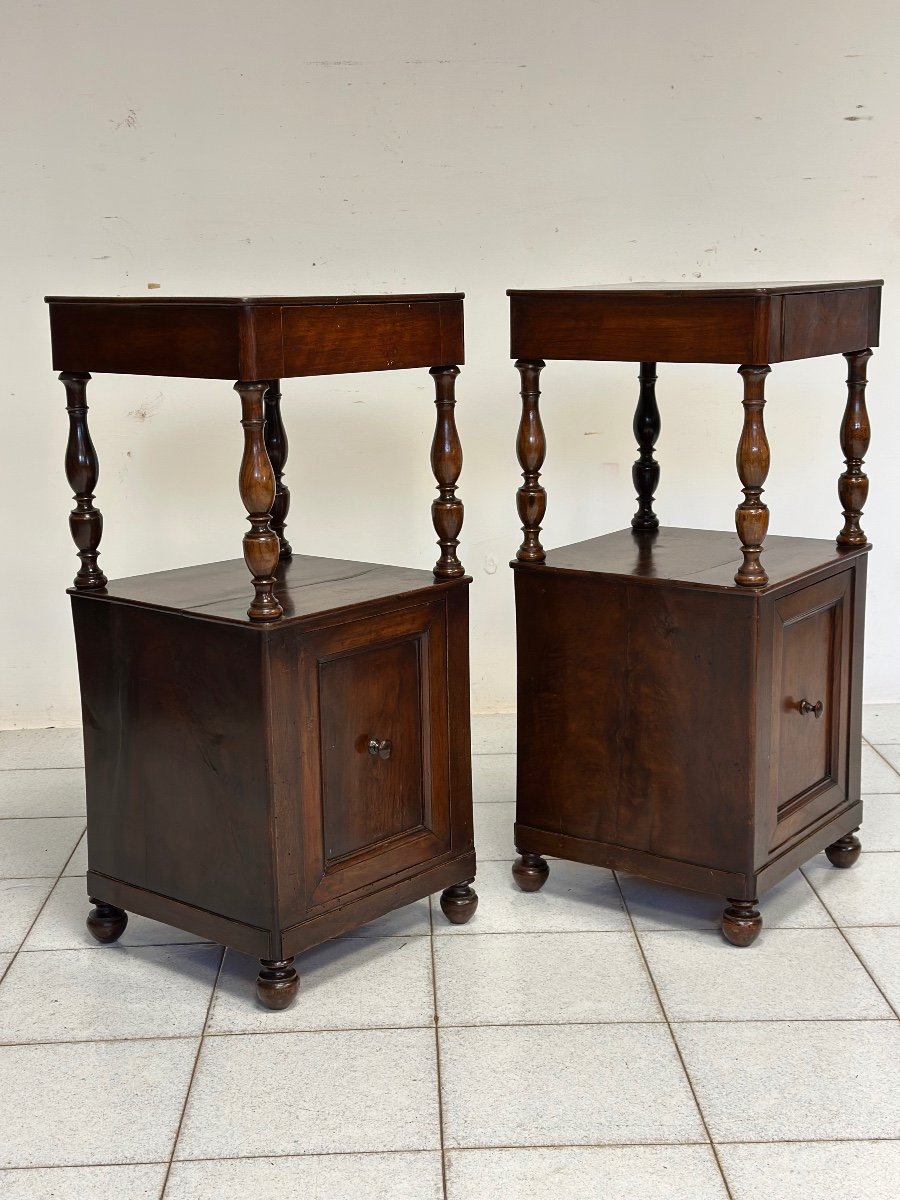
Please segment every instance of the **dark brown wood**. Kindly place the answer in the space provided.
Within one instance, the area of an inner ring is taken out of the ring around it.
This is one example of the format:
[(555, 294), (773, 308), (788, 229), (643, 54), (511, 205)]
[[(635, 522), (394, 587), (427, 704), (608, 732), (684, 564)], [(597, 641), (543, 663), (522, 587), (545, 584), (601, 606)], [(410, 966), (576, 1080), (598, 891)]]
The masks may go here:
[(734, 577), (736, 583), (751, 587), (764, 586), (768, 580), (768, 575), (759, 560), (768, 526), (769, 514), (767, 506), (761, 497), (769, 469), (770, 455), (763, 419), (765, 378), (770, 372), (769, 365), (759, 366), (742, 365), (739, 369), (744, 385), (744, 422), (736, 457), (737, 468), (745, 499), (738, 507), (735, 514), (736, 528), (742, 546), (743, 560)]
[(512, 873), (516, 883), (522, 891), (531, 892), (540, 890), (547, 880), (549, 873), (549, 865), (540, 855), (521, 851), (520, 857), (516, 859), (512, 867)]
[(640, 530), (655, 529), (659, 527), (659, 520), (653, 509), (653, 502), (660, 478), (660, 467), (654, 456), (654, 449), (661, 430), (660, 416), (655, 393), (655, 384), (657, 380), (656, 362), (641, 362), (639, 375), (640, 389), (633, 424), (633, 432), (638, 444), (639, 457), (632, 468), (632, 480), (637, 493), (638, 508), (631, 522), (633, 528)]
[(446, 918), (452, 923), (457, 925), (466, 924), (474, 915), (478, 906), (478, 896), (470, 886), (474, 879), (470, 879), (459, 884), (453, 885), (442, 892), (440, 899), (440, 906)]
[(736, 284), (639, 284), (556, 289), (511, 289), (511, 358), (673, 362), (772, 363), (846, 351), (848, 347), (877, 346), (882, 280), (748, 285)]
[(454, 365), (430, 368), (435, 385), (436, 425), (431, 448), (431, 467), (438, 485), (438, 497), (432, 502), (432, 518), (440, 549), (440, 556), (434, 567), (434, 575), (439, 578), (452, 578), (464, 575), (464, 569), (457, 555), (459, 536), (463, 522), (463, 503), (456, 495), (456, 485), (462, 469), (462, 449), (455, 422), (455, 382), (460, 369)]
[(257, 997), (264, 1006), (273, 1010), (281, 1010), (287, 1008), (292, 1002), (297, 994), (299, 983), (298, 976), (294, 966), (294, 957), (278, 960), (260, 959), (261, 968), (258, 975), (256, 986)]
[(522, 526), (523, 540), (517, 553), (517, 560), (528, 562), (541, 562), (546, 555), (540, 541), (541, 524), (546, 510), (546, 492), (540, 484), (540, 471), (546, 452), (546, 442), (539, 409), (540, 391), (539, 387), (540, 373), (545, 364), (541, 359), (531, 361), (517, 360), (516, 365), (521, 377), (522, 410), (517, 443), (517, 455), (523, 474), (523, 483), (517, 492), (517, 507)]
[(66, 475), (76, 504), (69, 517), (70, 530), (81, 564), (73, 585), (81, 590), (99, 590), (105, 588), (108, 581), (98, 564), (98, 550), (103, 528), (102, 514), (93, 506), (94, 492), (99, 476), (99, 464), (88, 426), (86, 390), (90, 374), (63, 372), (60, 377), (66, 391), (69, 432), (65, 458)]
[(748, 901), (730, 898), (723, 914), (721, 926), (725, 938), (735, 946), (746, 947), (752, 944), (758, 936), (762, 927), (762, 918), (756, 905), (759, 901), (755, 898)]
[(109, 944), (118, 940), (127, 927), (128, 919), (127, 913), (122, 909), (116, 906), (97, 899), (91, 896), (90, 901), (95, 907), (91, 909), (86, 920), (86, 926), (93, 937), (100, 943)]
[(841, 428), (841, 446), (845, 459), (846, 469), (839, 479), (838, 492), (843, 512), (844, 524), (836, 539), (839, 545), (853, 546), (866, 545), (867, 538), (859, 523), (867, 499), (869, 483), (867, 475), (862, 470), (863, 460), (868, 449), (871, 433), (865, 399), (867, 363), (872, 354), (870, 347), (862, 350), (845, 353), (849, 371), (847, 380), (848, 396)]
[(284, 560), (291, 558), (292, 548), (285, 535), (285, 526), (290, 504), (290, 491), (282, 479), (287, 460), (289, 444), (281, 413), (281, 399), (280, 380), (271, 380), (264, 396), (265, 416), (264, 438), (266, 449), (275, 478), (275, 496), (271, 507), (269, 526), (279, 539), (279, 559)]
[(234, 385), (242, 401), (242, 426), (244, 430), (244, 448), (239, 477), (239, 490), (252, 529), (243, 538), (244, 559), (252, 576), (255, 596), (248, 610), (250, 618), (257, 621), (276, 621), (282, 614), (282, 607), (273, 594), (274, 574), (279, 558), (279, 539), (269, 526), (269, 515), (276, 493), (274, 472), (266, 449), (264, 435), (264, 396), (268, 388), (267, 382), (239, 382)]
[(826, 847), (825, 852), (829, 860), (835, 867), (848, 868), (855, 864), (861, 853), (861, 840), (855, 836), (856, 829)]

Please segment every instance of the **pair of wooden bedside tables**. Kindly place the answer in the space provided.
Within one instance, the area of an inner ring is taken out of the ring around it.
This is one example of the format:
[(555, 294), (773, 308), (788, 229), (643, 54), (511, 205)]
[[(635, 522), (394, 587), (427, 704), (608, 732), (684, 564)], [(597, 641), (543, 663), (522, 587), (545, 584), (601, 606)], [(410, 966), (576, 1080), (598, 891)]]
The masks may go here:
[[(88, 813), (90, 930), (100, 942), (116, 941), (131, 909), (259, 957), (258, 997), (270, 1008), (286, 1007), (298, 989), (295, 954), (439, 889), (447, 918), (463, 923), (475, 913), (468, 680), (468, 585), (457, 551), (464, 510), (455, 490), (463, 459), (454, 420), (454, 384), (464, 358), (462, 295), (148, 300), (49, 297), (54, 364), (66, 388), (70, 426), (65, 469), (77, 503), (69, 520), (81, 565), (71, 590), (83, 708)], [(749, 945), (761, 927), (756, 895), (823, 847), (836, 865), (849, 866), (859, 854), (860, 721), (866, 538), (858, 524), (868, 485), (861, 466), (869, 438), (864, 398), (866, 360), (877, 342), (880, 282), (712, 288), (649, 287), (511, 292), (512, 350), (522, 377), (519, 510), (525, 535), (515, 566), (519, 675), (516, 881), (527, 891), (543, 886), (549, 854), (626, 870), (728, 898), (722, 929), (735, 944)], [(109, 582), (97, 563), (103, 519), (93, 503), (99, 467), (87, 424), (86, 387), (92, 371), (236, 380), (245, 439), (238, 486), (249, 524), (239, 560)], [(435, 381), (437, 420), (430, 456), (438, 492), (431, 509), (441, 553), (432, 572), (295, 555), (284, 535), (289, 502), (280, 380), (300, 376), (428, 367)], [(633, 471), (640, 506), (630, 529), (546, 554), (541, 544), (543, 440), (537, 382), (546, 358), (638, 361), (641, 385), (634, 427), (641, 454)], [(846, 520), (837, 545), (775, 537), (765, 546), (768, 449), (762, 420), (764, 379), (772, 362), (844, 352), (850, 364), (849, 397), (841, 435), (847, 466), (838, 486)], [(745, 415), (737, 462), (745, 497), (737, 512), (738, 535), (659, 527), (652, 505), (660, 471), (652, 455), (661, 424), (654, 394), (656, 362), (740, 363)]]

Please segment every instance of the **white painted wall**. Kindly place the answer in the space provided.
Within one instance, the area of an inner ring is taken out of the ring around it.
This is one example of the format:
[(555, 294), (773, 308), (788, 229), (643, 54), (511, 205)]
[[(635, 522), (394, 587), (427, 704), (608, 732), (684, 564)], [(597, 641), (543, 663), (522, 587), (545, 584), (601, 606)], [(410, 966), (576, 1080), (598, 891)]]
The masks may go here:
[[(895, 630), (900, 419), (897, 412), (900, 198), (896, 65), (900, 51), (900, 9), (894, 0), (861, 0), (850, 7), (820, 0), (446, 0), (319, 0), (131, 0), (10, 0), (4, 6), (2, 311), (4, 546), (0, 724), (29, 726), (78, 720), (77, 683), (66, 588), (77, 566), (65, 519), (71, 505), (62, 465), (66, 428), (63, 391), (51, 372), (44, 293), (143, 295), (152, 281), (163, 295), (466, 290), (468, 364), (459, 382), (459, 422), (467, 458), (460, 488), (467, 507), (461, 557), (474, 575), (472, 651), (474, 710), (500, 710), (514, 705), (512, 578), (506, 564), (519, 541), (515, 510), (517, 377), (507, 358), (507, 287), (643, 280), (755, 280), (886, 276), (882, 350), (871, 362), (872, 485), (865, 527), (872, 541), (866, 698), (900, 699), (900, 643)], [(97, 499), (107, 521), (100, 562), (112, 577), (239, 555), (244, 522), (235, 482), (241, 447), (237, 400), (227, 383), (99, 377), (91, 386), (92, 428), (102, 467)], [(428, 374), (414, 372), (291, 382), (286, 389), (295, 548), (425, 566), (433, 562), (428, 451), (434, 414)], [(630, 472), (636, 367), (551, 363), (544, 375), (548, 546), (624, 526), (633, 512)], [(731, 367), (662, 367), (661, 513), (668, 522), (729, 529), (739, 492), (732, 458), (741, 423), (740, 382)], [(839, 527), (836, 489), (845, 364), (839, 359), (776, 367), (769, 386), (771, 532), (831, 537)]]

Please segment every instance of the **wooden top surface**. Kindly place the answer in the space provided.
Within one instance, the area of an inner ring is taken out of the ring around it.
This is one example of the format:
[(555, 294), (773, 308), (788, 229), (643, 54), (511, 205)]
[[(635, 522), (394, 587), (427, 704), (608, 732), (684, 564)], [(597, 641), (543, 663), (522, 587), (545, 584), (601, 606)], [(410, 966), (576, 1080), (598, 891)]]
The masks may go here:
[(661, 527), (657, 532), (633, 532), (630, 528), (548, 551), (544, 564), (512, 562), (516, 570), (563, 572), (584, 575), (602, 574), (663, 584), (678, 584), (746, 594), (765, 594), (792, 582), (813, 570), (824, 569), (867, 552), (870, 547), (839, 551), (834, 541), (772, 535), (766, 538), (761, 560), (769, 576), (769, 582), (764, 588), (751, 588), (735, 584), (734, 576), (743, 559), (739, 541), (734, 532)]
[(244, 559), (237, 559), (108, 581), (106, 592), (91, 593), (70, 588), (68, 594), (100, 602), (116, 601), (157, 609), (187, 612), (197, 617), (238, 624), (257, 630), (304, 624), (311, 626), (324, 625), (323, 614), (339, 614), (338, 623), (362, 614), (384, 600), (423, 600), (470, 580), (466, 577), (439, 581), (427, 570), (295, 554), (291, 560), (279, 563), (274, 591), (285, 613), (279, 621), (268, 624), (250, 621), (247, 611), (253, 590)]
[(132, 374), (253, 381), (332, 374), (458, 365), (464, 362), (463, 293), (407, 295), (304, 297), (48, 297), (54, 369), (65, 372)]
[(634, 284), (509, 291), (511, 326), (511, 358), (539, 359), (720, 363), (758, 365), (861, 350), (878, 344), (882, 280), (852, 280), (819, 282)]

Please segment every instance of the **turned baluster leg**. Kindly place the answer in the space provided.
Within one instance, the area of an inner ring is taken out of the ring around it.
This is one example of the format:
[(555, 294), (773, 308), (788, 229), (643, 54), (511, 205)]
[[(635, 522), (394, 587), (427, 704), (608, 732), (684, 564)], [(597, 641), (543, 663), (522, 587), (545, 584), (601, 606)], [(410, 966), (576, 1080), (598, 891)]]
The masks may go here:
[(281, 413), (281, 399), (280, 380), (271, 380), (265, 394), (265, 422), (264, 433), (265, 445), (275, 477), (275, 497), (271, 508), (269, 526), (279, 539), (279, 559), (288, 560), (292, 555), (292, 548), (286, 538), (284, 531), (290, 504), (290, 492), (283, 480), (283, 472), (287, 461), (289, 445)]
[(464, 510), (462, 501), (456, 496), (456, 485), (462, 469), (462, 450), (455, 422), (455, 381), (459, 373), (459, 367), (452, 365), (430, 368), (435, 385), (436, 424), (431, 449), (431, 467), (437, 483), (438, 497), (432, 502), (432, 518), (441, 553), (433, 569), (434, 575), (439, 578), (459, 577), (465, 573), (457, 554), (458, 540), (463, 522)]
[(660, 433), (661, 422), (655, 394), (656, 364), (652, 362), (641, 362), (639, 371), (640, 391), (633, 423), (633, 432), (638, 445), (639, 456), (632, 468), (632, 477), (637, 496), (638, 507), (630, 525), (636, 530), (654, 530), (659, 528), (659, 520), (653, 510), (653, 501), (660, 477), (660, 465), (654, 458), (654, 449)]
[(278, 1010), (288, 1007), (296, 995), (299, 983), (297, 973), (294, 967), (294, 956), (281, 960), (260, 960), (260, 970), (257, 978), (256, 991), (259, 1001), (269, 1009)]
[(841, 428), (840, 441), (847, 468), (838, 479), (838, 492), (843, 511), (844, 525), (837, 537), (837, 545), (862, 546), (867, 544), (867, 538), (860, 526), (860, 520), (867, 497), (869, 482), (861, 467), (870, 442), (870, 426), (865, 400), (867, 362), (873, 351), (869, 348), (844, 354), (848, 364), (848, 397)]
[(255, 596), (247, 612), (252, 620), (269, 621), (279, 619), (283, 609), (273, 593), (275, 571), (279, 556), (279, 539), (269, 526), (269, 516), (275, 497), (275, 477), (264, 441), (264, 395), (269, 385), (265, 382), (239, 382), (234, 385), (242, 401), (242, 425), (245, 437), (239, 477), (239, 488), (242, 501), (247, 511), (251, 530), (243, 537), (243, 550), (245, 561), (253, 577)]
[(81, 590), (101, 590), (106, 587), (107, 578), (98, 565), (98, 549), (102, 534), (103, 522), (101, 513), (93, 506), (94, 492), (99, 476), (99, 464), (88, 426), (86, 392), (87, 384), (91, 377), (88, 373), (63, 372), (59, 377), (66, 391), (69, 432), (65, 457), (65, 468), (68, 482), (73, 491), (76, 504), (69, 517), (70, 530), (81, 564), (74, 581), (75, 588)]
[(738, 369), (744, 381), (744, 424), (736, 455), (737, 468), (745, 499), (738, 507), (735, 514), (737, 532), (742, 545), (743, 561), (734, 578), (738, 584), (756, 587), (765, 585), (768, 581), (767, 573), (759, 561), (768, 525), (769, 511), (762, 499), (763, 486), (768, 474), (770, 459), (769, 448), (763, 420), (765, 378), (770, 372), (770, 366), (743, 365)]
[(539, 377), (546, 363), (542, 360), (520, 360), (515, 363), (521, 377), (522, 414), (518, 433), (517, 454), (523, 475), (523, 483), (517, 491), (517, 505), (523, 533), (523, 541), (516, 554), (519, 561), (543, 562), (547, 556), (540, 542), (541, 523), (546, 509), (546, 492), (539, 482), (540, 474), (546, 451), (546, 442), (539, 409)]
[(473, 917), (478, 906), (478, 897), (475, 891), (469, 886), (474, 880), (470, 879), (459, 884), (451, 886), (444, 890), (440, 898), (440, 906), (447, 919), (453, 924), (465, 924)]

